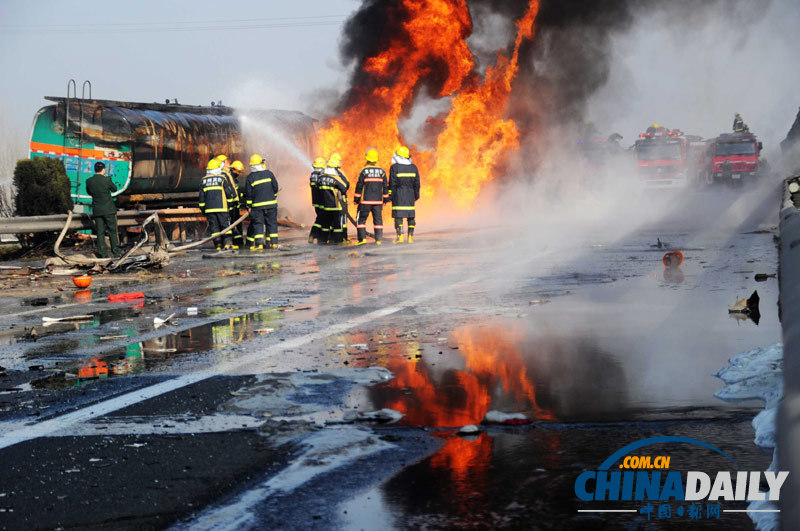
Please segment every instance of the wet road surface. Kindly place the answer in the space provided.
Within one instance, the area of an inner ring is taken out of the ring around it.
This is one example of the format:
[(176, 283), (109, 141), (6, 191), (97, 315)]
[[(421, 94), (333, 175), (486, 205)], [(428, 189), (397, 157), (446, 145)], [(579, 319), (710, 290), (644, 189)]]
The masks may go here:
[[(723, 383), (713, 375), (739, 352), (780, 341), (776, 279), (756, 283), (755, 273), (774, 273), (777, 263), (770, 194), (716, 198), (698, 194), (670, 210), (670, 215), (615, 239), (588, 233), (561, 246), (539, 245), (504, 228), (422, 233), (413, 246), (296, 247), (309, 252), (213, 258), (206, 252), (187, 253), (161, 273), (98, 285), (87, 294), (69, 289), (49, 297), (22, 300), (0, 297), (0, 463), (6, 473), (0, 492), (0, 528), (93, 526), (115, 528), (361, 528), (532, 527), (555, 528), (648, 526), (645, 515), (582, 515), (572, 486), (580, 471), (591, 469), (624, 444), (655, 435), (682, 435), (705, 441), (732, 454), (743, 469), (765, 470), (773, 456), (753, 445), (752, 419), (764, 404), (754, 400), (729, 404), (713, 397)], [(480, 423), (489, 410), (526, 414), (534, 422), (523, 426), (488, 426), (475, 436), (460, 436), (459, 427)], [(757, 289), (761, 298), (759, 323), (729, 316), (727, 306)], [(713, 456), (677, 447), (670, 451), (685, 469), (717, 470)], [(144, 291), (145, 301), (109, 304), (108, 292)], [(682, 249), (686, 260), (679, 268), (665, 268), (661, 258), (668, 249)], [(389, 425), (363, 417), (386, 407), (404, 415)], [(92, 315), (85, 321), (44, 326), (41, 318), (75, 315)], [(745, 513), (725, 513), (722, 524), (753, 527)], [(174, 314), (172, 323), (155, 330), (152, 318)]]

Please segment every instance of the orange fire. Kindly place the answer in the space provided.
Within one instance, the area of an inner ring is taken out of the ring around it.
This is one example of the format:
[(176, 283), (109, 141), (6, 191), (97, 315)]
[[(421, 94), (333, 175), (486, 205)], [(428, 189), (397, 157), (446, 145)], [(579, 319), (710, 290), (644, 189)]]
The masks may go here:
[(488, 411), (493, 408), (493, 392), (499, 385), (507, 396), (511, 397), (520, 410), (532, 410), (536, 418), (552, 420), (554, 414), (538, 405), (535, 386), (520, 353), (524, 338), (522, 331), (504, 327), (483, 329), (466, 327), (454, 332), (452, 338), (460, 346), (458, 351), (465, 359), (465, 369), (448, 371), (445, 381), (436, 382), (432, 375), (433, 367), (429, 367), (424, 361), (412, 362), (407, 358), (414, 359), (419, 345), (413, 342), (393, 344), (386, 362), (395, 377), (388, 384), (390, 388), (397, 390), (411, 390), (408, 394), (402, 393), (394, 394), (381, 406), (397, 410), (405, 415), (405, 421), (411, 424), (436, 427), (454, 427), (480, 423)]
[(437, 65), (447, 64), (447, 72), (437, 97), (453, 96), (451, 108), (445, 119), (433, 151), (415, 150), (413, 157), (420, 170), (423, 184), (422, 197), (431, 200), (440, 190), (465, 209), (472, 206), (483, 184), (495, 177), (494, 172), (519, 145), (515, 122), (503, 117), (518, 67), (519, 49), (523, 41), (533, 38), (535, 20), (539, 7), (539, 0), (530, 0), (526, 14), (517, 23), (517, 33), (512, 54), (508, 57), (499, 52), (496, 66), (488, 68), (482, 81), (474, 72), (474, 58), (465, 41), (473, 29), (466, 0), (403, 0), (403, 7), (407, 14), (403, 35), (388, 38), (382, 52), (366, 60), (361, 68), (372, 80), (370, 89), (356, 88), (356, 102), (341, 115), (331, 120), (318, 134), (320, 149), (327, 155), (337, 151), (343, 156), (345, 173), (353, 180), (362, 166), (365, 148), (376, 147), (386, 167), (397, 145), (406, 144), (398, 128), (399, 121), (408, 114), (415, 95)]

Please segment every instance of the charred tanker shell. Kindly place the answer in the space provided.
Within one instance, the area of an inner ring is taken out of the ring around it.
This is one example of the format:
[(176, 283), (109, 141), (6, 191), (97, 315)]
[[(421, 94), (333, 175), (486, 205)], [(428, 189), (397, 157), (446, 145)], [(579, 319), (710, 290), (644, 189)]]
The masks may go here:
[(271, 153), (271, 163), (276, 170), (283, 171), (295, 164), (296, 154), (287, 153), (287, 145), (310, 156), (314, 151), (315, 120), (299, 112), (272, 110), (255, 112), (259, 119), (285, 141), (283, 145), (261, 138), (254, 142), (246, 142), (239, 118), (231, 107), (209, 107), (168, 104), (152, 104), (103, 100), (71, 100), (49, 97), (55, 104), (43, 108), (35, 115), (30, 147), (31, 157), (48, 156), (62, 158), (71, 184), (71, 193), (75, 203), (90, 204), (91, 200), (85, 190), (85, 182), (93, 173), (93, 164), (99, 160), (106, 162), (107, 172), (119, 189), (115, 195), (128, 196), (135, 194), (184, 194), (196, 191), (208, 160), (221, 153), (239, 159), (246, 156), (247, 149)]

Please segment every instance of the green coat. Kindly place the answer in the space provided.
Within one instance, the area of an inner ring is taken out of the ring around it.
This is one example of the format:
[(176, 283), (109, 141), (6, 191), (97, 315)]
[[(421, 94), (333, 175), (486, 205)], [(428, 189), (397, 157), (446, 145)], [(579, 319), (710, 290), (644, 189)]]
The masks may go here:
[(117, 187), (107, 175), (96, 174), (87, 180), (86, 185), (87, 192), (92, 198), (92, 208), (93, 216), (107, 215), (116, 213), (117, 209), (111, 193), (117, 191)]

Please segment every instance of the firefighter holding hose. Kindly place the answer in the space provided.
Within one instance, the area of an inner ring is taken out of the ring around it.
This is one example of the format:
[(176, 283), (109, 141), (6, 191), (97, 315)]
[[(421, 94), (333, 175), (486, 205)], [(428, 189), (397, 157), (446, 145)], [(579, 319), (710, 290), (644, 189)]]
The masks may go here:
[(312, 206), (314, 207), (316, 217), (308, 238), (308, 243), (319, 242), (323, 240), (322, 233), (323, 235), (322, 225), (324, 221), (324, 211), (322, 207), (321, 191), (319, 190), (318, 179), (323, 173), (326, 163), (324, 157), (317, 157), (312, 164), (312, 171), (309, 179), (309, 183), (311, 191)]
[(229, 182), (222, 173), (222, 164), (216, 157), (208, 163), (206, 176), (201, 180), (198, 203), (200, 208), (206, 216), (212, 236), (217, 250), (222, 250), (224, 241), (224, 249), (233, 249), (230, 230), (222, 235), (222, 230), (226, 228), (231, 224), (229, 216), (228, 198), (233, 196), (234, 192)]
[[(234, 193), (228, 200), (230, 222), (232, 223), (237, 220), (240, 216), (241, 197), (239, 192), (238, 177), (243, 170), (243, 165), (239, 160), (229, 163), (228, 157), (223, 154), (216, 157), (222, 164), (222, 173), (228, 181)], [(244, 241), (242, 227), (244, 227), (240, 224), (232, 230), (233, 249), (238, 249), (243, 245)]]
[(259, 251), (268, 248), (277, 249), (278, 243), (277, 208), (278, 183), (274, 173), (267, 169), (264, 158), (257, 154), (253, 154), (250, 159), (250, 173), (246, 179), (245, 192), (246, 203), (251, 215), (254, 232), (254, 244), (250, 247), (250, 251)]
[(403, 226), (403, 220), (407, 219), (408, 229), (408, 243), (413, 243), (413, 237), (415, 226), (415, 204), (420, 196), (420, 176), (416, 165), (412, 163), (409, 150), (406, 146), (400, 146), (393, 157), (389, 175), (389, 193), (392, 204), (392, 215), (394, 219), (397, 236), (393, 243), (404, 243)]
[(324, 223), (322, 223), (322, 243), (328, 243), (339, 244), (344, 242), (344, 231), (341, 223), (346, 214), (343, 209), (344, 203), (343, 199), (349, 185), (340, 175), (338, 169), (341, 164), (341, 158), (334, 154), (329, 159), (323, 174), (318, 177), (318, 188), (320, 192), (324, 214)]
[(365, 154), (366, 166), (361, 170), (355, 189), (355, 202), (358, 206), (357, 213), (357, 245), (362, 245), (366, 243), (366, 225), (371, 212), (373, 219), (376, 244), (381, 245), (383, 233), (383, 221), (382, 217), (383, 205), (388, 201), (389, 197), (386, 173), (382, 168), (378, 167), (378, 151), (374, 148), (369, 148)]

